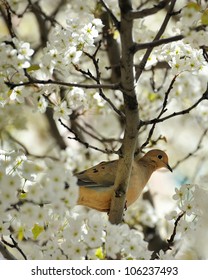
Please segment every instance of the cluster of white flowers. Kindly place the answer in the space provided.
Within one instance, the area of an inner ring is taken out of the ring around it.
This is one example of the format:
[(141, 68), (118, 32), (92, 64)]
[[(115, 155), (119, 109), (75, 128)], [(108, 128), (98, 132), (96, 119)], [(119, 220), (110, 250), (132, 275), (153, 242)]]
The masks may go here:
[(18, 104), (24, 102), (26, 97), (30, 99), (34, 105), (35, 110), (45, 114), (46, 109), (49, 105), (48, 96), (53, 96), (55, 101), (50, 103), (54, 108), (54, 119), (64, 118), (68, 119), (72, 111), (82, 107), (85, 109), (95, 106), (99, 108), (104, 107), (105, 102), (95, 90), (86, 92), (82, 89), (73, 87), (66, 92), (66, 100), (59, 100), (58, 96), (60, 90), (59, 86), (53, 85), (39, 85), (35, 90), (25, 86), (17, 86), (10, 90), (5, 82), (18, 83), (22, 83), (28, 80), (23, 69), (27, 69), (34, 77), (44, 79), (51, 78), (55, 71), (60, 74), (60, 73), (68, 79), (74, 81), (74, 77), (69, 78), (72, 70), (72, 65), (78, 63), (84, 51), (90, 51), (94, 46), (94, 41), (99, 35), (98, 31), (102, 26), (101, 20), (90, 17), (88, 23), (83, 23), (75, 19), (67, 20), (67, 27), (65, 29), (57, 25), (50, 35), (50, 39), (47, 46), (44, 50), (39, 66), (30, 64), (30, 59), (34, 52), (30, 47), (30, 44), (19, 41), (16, 37), (10, 41), (6, 42), (4, 37), (0, 46), (0, 57), (1, 61), (0, 70), (1, 89), (0, 96), (0, 105), (4, 107), (8, 103), (14, 102)]
[[(155, 90), (152, 86), (149, 81), (152, 77), (150, 72), (145, 73), (141, 78), (140, 83), (137, 88), (137, 90), (140, 100), (140, 113), (142, 118), (149, 119), (153, 118), (155, 115), (155, 110), (161, 107), (161, 103), (163, 102), (165, 93), (168, 89), (172, 80), (176, 77), (175, 81), (168, 97), (168, 98), (170, 106), (175, 106), (176, 103), (178, 107), (173, 109), (178, 111), (188, 107), (198, 100), (205, 91), (207, 87), (207, 77), (208, 65), (203, 56), (203, 53), (201, 49), (196, 49), (189, 44), (182, 41), (178, 42), (174, 42), (163, 46), (162, 49), (155, 51), (157, 55), (158, 61), (166, 61), (170, 67), (166, 77), (164, 73), (159, 70), (154, 75)], [(207, 116), (207, 102), (204, 102), (192, 112), (198, 117), (202, 116), (202, 122)], [(155, 107), (151, 105), (153, 101), (156, 105)], [(148, 98), (149, 103), (145, 102)], [(174, 103), (170, 103), (171, 100)]]
[[(60, 75), (68, 81), (74, 81), (75, 64), (81, 63), (80, 60), (84, 52), (90, 52), (95, 46), (94, 44), (95, 40), (99, 35), (99, 31), (102, 26), (102, 23), (100, 19), (92, 18), (88, 18), (88, 23), (84, 23), (77, 19), (78, 15), (77, 18), (66, 20), (67, 24), (66, 29), (60, 26), (56, 26), (51, 34), (47, 46), (43, 51), (43, 55), (39, 70), (35, 72), (36, 77), (45, 79), (52, 78), (54, 72)], [(75, 110), (81, 107), (85, 109), (90, 107), (89, 103), (92, 98), (88, 91), (85, 92), (83, 89), (74, 87), (66, 91), (65, 95), (68, 102), (64, 101), (59, 101), (57, 105), (54, 106), (54, 118), (56, 119), (61, 118), (68, 119), (73, 110)], [(36, 103), (38, 103), (38, 110), (41, 112), (45, 112), (48, 103), (42, 94), (47, 92), (47, 95), (51, 95), (54, 90), (54, 86), (50, 86), (41, 86), (40, 89), (39, 95), (36, 94)], [(98, 101), (93, 104), (99, 106), (99, 102)], [(93, 91), (93, 96), (96, 96), (96, 91)], [(78, 81), (81, 78), (77, 77)]]
[(147, 226), (153, 228), (155, 227), (158, 221), (158, 218), (155, 212), (155, 210), (149, 201), (142, 198), (141, 198), (125, 212), (124, 220), (132, 227), (136, 225), (138, 226), (140, 225)]
[(50, 78), (55, 70), (61, 73), (68, 79), (72, 64), (77, 64), (80, 60), (84, 50), (86, 52), (94, 47), (94, 40), (99, 36), (99, 30), (102, 26), (101, 19), (89, 18), (89, 23), (84, 24), (76, 18), (74, 19), (67, 20), (67, 24), (66, 29), (60, 26), (56, 26), (50, 36), (47, 46), (44, 50), (41, 66), (41, 75)]
[(108, 222), (106, 233), (106, 242), (105, 246), (107, 256), (108, 256), (114, 259), (118, 253), (122, 255), (122, 259), (150, 259), (151, 257), (151, 253), (147, 248), (148, 243), (143, 240), (143, 236), (142, 235), (139, 231), (135, 230), (130, 230), (127, 224), (121, 225), (115, 226), (117, 225), (112, 225)]
[[(78, 197), (78, 188), (76, 184), (76, 179), (69, 170), (65, 169), (63, 163), (57, 162), (51, 159), (46, 159), (43, 161), (30, 161), (21, 151), (6, 153), (2, 151), (0, 159), (0, 181), (1, 187), (0, 194), (1, 198), (0, 205), (0, 213), (1, 217), (0, 228), (1, 235), (9, 241), (10, 228), (13, 236), (29, 259), (82, 259), (86, 258), (90, 259), (117, 258), (117, 254), (121, 254), (122, 258), (143, 259), (149, 259), (151, 255), (147, 248), (147, 243), (143, 241), (143, 237), (138, 231), (130, 229), (126, 224), (118, 226), (113, 225), (109, 223), (105, 216), (100, 219), (101, 214), (94, 210), (86, 211), (74, 208)], [(32, 250), (25, 243), (26, 240), (34, 245), (37, 250)], [(64, 184), (68, 181), (68, 187)]]
[(11, 104), (8, 106), (4, 106), (0, 111), (0, 129), (3, 131), (9, 128), (23, 129), (25, 128), (26, 120), (26, 116), (24, 115), (23, 108), (23, 104)]
[[(40, 211), (46, 212), (52, 216), (60, 214), (67, 209), (70, 210), (76, 204), (78, 193), (78, 189), (76, 185), (76, 180), (70, 171), (64, 168), (64, 164), (62, 165), (58, 162), (49, 159), (41, 162), (32, 161), (26, 157), (22, 151), (6, 153), (2, 151), (1, 154), (1, 171), (0, 176), (1, 188), (0, 192), (1, 196), (1, 216), (6, 218), (1, 221), (8, 226), (13, 226), (21, 223), (22, 220), (28, 220), (30, 224), (35, 222), (47, 223), (47, 220), (36, 219), (39, 212)], [(65, 182), (69, 182), (69, 189), (65, 188)], [(45, 208), (41, 209), (41, 205), (46, 204)], [(31, 230), (31, 228), (24, 228), (25, 231)], [(54, 206), (47, 206), (48, 203)], [(16, 218), (13, 220), (13, 213)], [(54, 207), (58, 204), (58, 208)], [(27, 208), (27, 212), (23, 210)]]
[(207, 38), (208, 40), (207, 30), (208, 16), (207, 12), (206, 7), (201, 6), (198, 4), (193, 2), (189, 2), (185, 7), (184, 6), (181, 12), (181, 16), (180, 20), (176, 26), (176, 32), (178, 32), (182, 33), (185, 37), (184, 41), (189, 44), (195, 48), (199, 48), (203, 46), (206, 46)]
[[(176, 228), (176, 234), (175, 238), (176, 242), (175, 249), (172, 253), (168, 252), (166, 257), (169, 258), (171, 256), (175, 258), (186, 258), (189, 253), (189, 258), (197, 259), (206, 258), (208, 257), (207, 252), (206, 240), (207, 236), (206, 233), (201, 241), (201, 237), (207, 230), (208, 223), (206, 218), (208, 209), (207, 201), (208, 197), (208, 188), (194, 184), (185, 184), (180, 187), (175, 189), (175, 193), (172, 198), (177, 202), (178, 209), (173, 211), (166, 216), (167, 220), (178, 221)], [(178, 217), (183, 214), (181, 218)], [(203, 245), (203, 241), (205, 241)]]
[(26, 95), (26, 89), (23, 87), (17, 87), (10, 91), (4, 82), (5, 81), (10, 81), (20, 83), (26, 81), (27, 79), (25, 76), (24, 69), (30, 67), (30, 58), (34, 51), (30, 48), (30, 44), (25, 42), (19, 41), (15, 38), (10, 41), (4, 38), (0, 43), (0, 62), (1, 60), (0, 69), (1, 88), (0, 95), (0, 106), (3, 106), (11, 100), (21, 103), (23, 102)]
[[(140, 114), (143, 119), (150, 119), (155, 116), (155, 112), (161, 105), (164, 99), (164, 94), (167, 90), (173, 77), (177, 74), (177, 77), (168, 99), (169, 101), (174, 100), (171, 106), (177, 103), (177, 108), (184, 109), (198, 99), (205, 90), (207, 86), (207, 77), (208, 65), (203, 55), (202, 47), (206, 47), (208, 38), (207, 25), (207, 6), (200, 1), (181, 1), (179, 4), (178, 11), (180, 10), (180, 19), (176, 24), (165, 31), (163, 38), (170, 37), (174, 35), (181, 34), (185, 37), (183, 40), (170, 43), (155, 49), (149, 58), (145, 67), (147, 70), (156, 65), (154, 72), (154, 77), (150, 71), (148, 71), (141, 76), (139, 84), (137, 88), (140, 102)], [(135, 38), (138, 43), (142, 42), (151, 41), (152, 37), (155, 33), (148, 29), (148, 24), (144, 24), (140, 19), (135, 28)], [(192, 113), (207, 119), (207, 104), (203, 103)], [(163, 62), (166, 61), (170, 68), (165, 75), (164, 69), (157, 68), (157, 62)], [(137, 61), (140, 61), (142, 56), (143, 51), (139, 51)], [(153, 101), (156, 106), (150, 105)], [(149, 104), (145, 101), (149, 99)]]
[(206, 65), (204, 58), (202, 54), (202, 50), (197, 50), (193, 48), (188, 44), (186, 44), (182, 42), (174, 42), (172, 43), (161, 48), (163, 49), (162, 50), (161, 55), (163, 56), (164, 60), (168, 62), (172, 70), (173, 75), (174, 74), (179, 74), (182, 72), (186, 71), (198, 73), (198, 71), (202, 70), (204, 65)]
[[(170, 44), (163, 47), (161, 54), (168, 63), (171, 68), (171, 75), (177, 75), (177, 77), (170, 94), (169, 99), (177, 100), (178, 96), (180, 99), (180, 103), (176, 106), (181, 109), (186, 108), (190, 106), (200, 98), (205, 91), (207, 87), (207, 76), (208, 66), (203, 56), (202, 50), (193, 48), (191, 45), (184, 42), (175, 42)], [(199, 119), (201, 118), (202, 124), (207, 116), (207, 111), (208, 105), (206, 101), (201, 104), (196, 109), (193, 113)], [(160, 94), (164, 94), (164, 87)]]

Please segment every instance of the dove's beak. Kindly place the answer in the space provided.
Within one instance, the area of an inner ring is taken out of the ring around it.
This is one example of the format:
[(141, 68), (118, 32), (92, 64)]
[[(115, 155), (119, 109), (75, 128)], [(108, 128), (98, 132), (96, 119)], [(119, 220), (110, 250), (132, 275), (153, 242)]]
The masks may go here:
[(172, 168), (168, 165), (170, 164), (166, 164), (168, 171), (169, 169), (172, 173), (173, 172)]

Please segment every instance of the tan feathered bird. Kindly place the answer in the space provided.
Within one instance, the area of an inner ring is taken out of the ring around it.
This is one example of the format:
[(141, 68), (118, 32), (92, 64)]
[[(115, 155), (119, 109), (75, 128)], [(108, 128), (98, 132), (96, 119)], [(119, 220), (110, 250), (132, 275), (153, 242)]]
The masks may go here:
[[(78, 203), (76, 204), (87, 206), (96, 210), (104, 212), (108, 212), (110, 208), (111, 199), (114, 191), (114, 184), (117, 168), (118, 160), (113, 160), (115, 161), (102, 162), (95, 166), (74, 175), (78, 178), (78, 184), (80, 188)], [(163, 167), (169, 169), (172, 173), (172, 170), (168, 163), (168, 157), (166, 153), (157, 149), (148, 151), (143, 157), (136, 156), (133, 163), (129, 185), (127, 192), (126, 199), (126, 205), (127, 207), (136, 201), (141, 194), (143, 189), (144, 188), (153, 172)]]

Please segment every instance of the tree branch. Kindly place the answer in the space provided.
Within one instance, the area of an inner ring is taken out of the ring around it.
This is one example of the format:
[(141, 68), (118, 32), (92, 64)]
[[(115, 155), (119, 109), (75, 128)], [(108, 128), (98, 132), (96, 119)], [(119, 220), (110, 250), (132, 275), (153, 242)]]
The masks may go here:
[[(120, 139), (108, 138), (104, 137), (99, 133), (97, 132), (99, 131), (95, 131), (95, 129), (89, 124), (85, 122), (84, 121), (84, 126), (81, 126), (77, 121), (76, 125), (79, 130), (83, 132), (87, 135), (99, 142), (107, 148), (107, 145), (111, 144), (115, 142), (118, 143), (116, 142), (121, 142), (121, 140)], [(90, 129), (91, 131), (87, 130)], [(86, 129), (87, 128), (89, 129)]]
[[(153, 41), (153, 42), (158, 41), (164, 32), (167, 26), (172, 15), (172, 12), (174, 8), (176, 1), (177, 0), (171, 0), (169, 7), (167, 10), (167, 13), (160, 28)], [(154, 47), (155, 46), (150, 46), (147, 50), (143, 57), (141, 62), (140, 63), (138, 69), (137, 67), (136, 76), (136, 80), (137, 82), (142, 73), (148, 59)]]
[(75, 87), (89, 89), (97, 89), (101, 88), (106, 89), (118, 89), (120, 88), (120, 84), (119, 83), (113, 84), (83, 84), (71, 83), (60, 81), (54, 80), (48, 79), (50, 80), (42, 80), (36, 79), (30, 76), (30, 78), (29, 80), (25, 82), (15, 83), (8, 81), (4, 83), (12, 89), (16, 88), (14, 87), (23, 86), (28, 86), (36, 84), (46, 85), (48, 84), (52, 84), (69, 87)]
[(134, 44), (133, 48), (132, 46), (132, 50), (135, 54), (138, 50), (139, 51), (143, 49), (148, 49), (156, 47), (164, 44), (169, 44), (167, 43), (178, 41), (183, 39), (185, 37), (182, 35), (178, 35), (171, 37), (158, 40), (155, 40), (151, 42), (144, 43), (138, 44)]
[(142, 125), (146, 125), (150, 124), (159, 123), (171, 118), (177, 116), (183, 115), (188, 113), (195, 108), (204, 100), (208, 100), (208, 85), (207, 83), (207, 88), (206, 90), (200, 98), (191, 106), (186, 109), (181, 111), (175, 112), (162, 118), (157, 118), (147, 121), (142, 122)]
[(110, 16), (114, 24), (119, 31), (120, 28), (120, 23), (115, 16), (108, 6), (105, 2), (104, 0), (100, 0), (100, 1), (102, 5), (105, 9), (106, 11)]
[(87, 148), (90, 148), (103, 153), (110, 154), (117, 154), (118, 152), (106, 149), (101, 149), (88, 143), (87, 142), (82, 140), (73, 130), (63, 123), (61, 119), (59, 119), (60, 124), (70, 132), (74, 134), (74, 137), (72, 137), (68, 136), (68, 139), (71, 139), (77, 141), (83, 145)]
[(12, 236), (10, 233), (10, 237), (13, 243), (12, 244), (8, 242), (2, 238), (2, 242), (6, 245), (12, 248), (16, 248), (18, 250), (25, 260), (27, 260), (27, 257), (26, 256), (22, 250), (19, 246), (18, 244)]
[(167, 6), (169, 4), (170, 0), (165, 0), (160, 2), (156, 5), (154, 5), (154, 7), (141, 10), (141, 11), (136, 10), (135, 12), (135, 10), (131, 11), (128, 13), (128, 17), (131, 19), (139, 19), (152, 15), (156, 13)]
[(179, 165), (192, 156), (198, 151), (201, 147), (202, 142), (208, 131), (208, 128), (206, 128), (202, 134), (196, 147), (193, 151), (189, 153), (183, 158), (177, 161), (177, 163), (173, 166), (171, 166), (173, 170), (174, 169), (177, 168)]
[(170, 250), (171, 248), (172, 245), (173, 247), (174, 240), (177, 232), (177, 228), (178, 224), (181, 219), (185, 214), (187, 212), (182, 212), (177, 218), (175, 221), (174, 226), (173, 232), (169, 239), (167, 239), (168, 245), (165, 251)]
[[(5, 23), (8, 29), (9, 33), (12, 38), (15, 37), (16, 37), (13, 27), (12, 22), (12, 17), (11, 13), (12, 13), (11, 9), (7, 1), (3, 0), (0, 0), (0, 3), (1, 1), (2, 5), (0, 5), (0, 10)], [(5, 7), (5, 11), (4, 9)]]
[(111, 82), (114, 83), (120, 82), (121, 75), (120, 64), (120, 50), (118, 42), (114, 37), (114, 32), (109, 16), (108, 12), (103, 12), (101, 15), (101, 19), (104, 25), (102, 30), (103, 32), (103, 38), (105, 49), (106, 50), (110, 65), (111, 71)]
[[(159, 113), (157, 118), (156, 118), (157, 120), (161, 118), (160, 117), (167, 111), (166, 105), (167, 107), (168, 98), (174, 83), (176, 81), (177, 75), (172, 79), (172, 80), (167, 91), (166, 91), (162, 107), (160, 113)], [(146, 140), (141, 146), (140, 150), (142, 150), (149, 142), (154, 132), (155, 127), (157, 123), (158, 122), (154, 122), (149, 132), (148, 136)], [(140, 125), (143, 125), (141, 121)]]
[(55, 161), (60, 160), (57, 158), (52, 156), (46, 155), (37, 155), (32, 153), (28, 150), (26, 146), (13, 136), (10, 132), (6, 131), (7, 136), (15, 143), (21, 147), (24, 151), (24, 153), (26, 156), (30, 156), (30, 157), (42, 159), (45, 158), (49, 158)]
[(109, 221), (114, 224), (117, 224), (121, 222), (123, 218), (123, 211), (125, 206), (126, 198), (126, 192), (128, 187), (131, 171), (132, 163), (134, 158), (134, 154), (138, 139), (137, 123), (139, 120), (138, 110), (138, 106), (134, 83), (135, 81), (134, 75), (133, 58), (133, 53), (129, 50), (132, 46), (133, 42), (132, 33), (133, 24), (133, 20), (129, 20), (127, 16), (128, 12), (132, 10), (131, 1), (129, 0), (119, 0), (119, 5), (121, 12), (120, 34), (121, 42), (121, 90), (123, 94), (124, 102), (124, 107), (126, 119), (125, 126), (124, 137), (122, 145), (120, 151), (121, 151), (121, 155), (119, 159), (118, 164), (114, 186), (115, 192), (113, 197), (112, 197), (110, 210), (109, 215)]
[(0, 251), (4, 258), (8, 260), (16, 260), (16, 258), (11, 254), (3, 243), (3, 242), (0, 241)]
[[(100, 79), (101, 81), (101, 77), (98, 63), (99, 61), (100, 60), (96, 59), (96, 55), (99, 48), (100, 48), (101, 42), (100, 43), (97, 48), (94, 54), (92, 55), (91, 55), (87, 53), (86, 54), (93, 62), (95, 69), (96, 73), (96, 77), (95, 77), (91, 75), (91, 78), (96, 81), (99, 86), (101, 84)], [(120, 117), (120, 118), (124, 120), (125, 118), (124, 114), (118, 109), (116, 107), (112, 101), (105, 95), (102, 88), (99, 88), (99, 94), (110, 106)]]

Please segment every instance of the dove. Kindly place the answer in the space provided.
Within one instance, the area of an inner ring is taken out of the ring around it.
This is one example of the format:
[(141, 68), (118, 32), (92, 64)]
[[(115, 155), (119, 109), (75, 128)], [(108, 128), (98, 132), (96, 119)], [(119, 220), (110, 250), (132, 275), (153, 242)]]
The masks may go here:
[[(112, 197), (115, 191), (114, 187), (114, 183), (116, 175), (117, 170), (118, 160), (114, 160), (112, 161), (102, 162), (92, 167), (81, 172), (75, 174), (78, 180), (77, 183), (79, 187), (79, 196), (77, 204), (89, 207), (97, 210), (103, 212), (109, 212)], [(168, 162), (168, 158), (167, 154), (163, 151), (158, 149), (154, 149), (149, 151), (141, 158), (138, 154), (134, 159), (133, 163), (130, 177), (129, 184), (126, 194), (126, 207), (128, 207), (132, 204), (138, 199), (151, 176), (153, 172), (161, 168), (165, 168), (173, 172)]]

